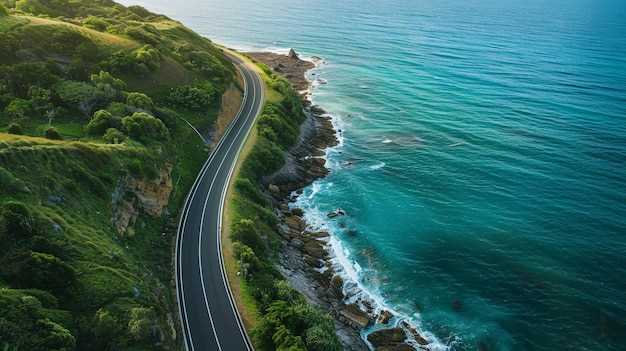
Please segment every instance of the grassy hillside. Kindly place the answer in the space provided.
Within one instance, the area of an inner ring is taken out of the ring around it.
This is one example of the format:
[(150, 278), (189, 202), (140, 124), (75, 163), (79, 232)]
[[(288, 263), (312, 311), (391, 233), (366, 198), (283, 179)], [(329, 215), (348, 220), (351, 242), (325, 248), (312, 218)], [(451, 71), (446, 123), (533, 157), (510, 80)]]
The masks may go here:
[(204, 132), (213, 128), (223, 92), (236, 83), (234, 69), (217, 47), (177, 22), (139, 7), (125, 7), (107, 0), (0, 0), (0, 173), (0, 325), (0, 350), (139, 350), (178, 349), (176, 309), (171, 289), (171, 247), (178, 209), (208, 151), (186, 120)]

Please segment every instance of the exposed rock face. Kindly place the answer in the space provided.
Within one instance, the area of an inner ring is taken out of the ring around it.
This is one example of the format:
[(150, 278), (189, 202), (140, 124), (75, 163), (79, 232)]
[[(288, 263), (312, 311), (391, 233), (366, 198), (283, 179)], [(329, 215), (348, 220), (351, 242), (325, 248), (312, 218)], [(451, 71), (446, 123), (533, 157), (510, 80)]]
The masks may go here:
[(167, 163), (161, 170), (156, 178), (151, 180), (147, 179), (140, 179), (128, 176), (122, 179), (113, 195), (112, 202), (113, 211), (112, 216), (112, 222), (116, 229), (119, 235), (132, 234), (129, 228), (133, 226), (139, 214), (142, 212), (154, 217), (160, 216), (168, 203), (173, 186), (171, 177), (172, 165)]
[(346, 322), (356, 328), (364, 328), (368, 326), (371, 322), (368, 314), (364, 312), (357, 306), (353, 304), (345, 306), (339, 310), (339, 314), (346, 319)]
[(308, 90), (309, 84), (305, 77), (305, 73), (316, 66), (311, 62), (300, 59), (295, 50), (291, 49), (288, 55), (282, 55), (274, 53), (262, 52), (258, 52), (246, 53), (252, 58), (268, 66), (276, 72), (281, 74), (292, 83), (296, 90), (302, 92)]
[[(288, 197), (290, 193), (311, 184), (315, 180), (327, 175), (329, 171), (325, 166), (326, 160), (322, 157), (326, 148), (334, 146), (338, 143), (330, 117), (327, 116), (323, 110), (318, 109), (314, 106), (306, 109), (307, 114), (307, 118), (300, 128), (300, 136), (298, 141), (295, 146), (290, 149), (285, 158), (285, 165), (277, 172), (265, 178), (264, 183), (273, 185), (271, 193), (278, 199), (283, 199)], [(276, 191), (276, 186), (279, 191)]]
[(386, 310), (383, 310), (379, 315), (377, 322), (381, 323), (382, 324), (388, 324), (390, 319), (392, 318), (392, 313)]
[(289, 58), (299, 60), (299, 57), (295, 50), (292, 48), (291, 48), (288, 54), (288, 56)]
[[(392, 328), (390, 329), (383, 329), (373, 332), (367, 336), (368, 341), (374, 346), (376, 350), (402, 350), (404, 349), (410, 350), (414, 349), (404, 342), (407, 338), (403, 329), (401, 328)], [(406, 349), (404, 345), (408, 346), (410, 348)]]

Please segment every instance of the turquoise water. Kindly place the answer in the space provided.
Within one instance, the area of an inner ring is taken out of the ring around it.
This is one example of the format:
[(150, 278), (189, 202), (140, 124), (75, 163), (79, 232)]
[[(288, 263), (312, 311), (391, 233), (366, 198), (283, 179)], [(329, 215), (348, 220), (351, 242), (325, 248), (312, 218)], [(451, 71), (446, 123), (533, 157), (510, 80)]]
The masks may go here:
[[(181, 20), (201, 33), (234, 47), (283, 49), (293, 47), (306, 55), (317, 55), (328, 61), (316, 71), (328, 84), (317, 87), (313, 99), (331, 113), (343, 132), (343, 145), (329, 153), (333, 173), (307, 190), (299, 202), (307, 208), (309, 218), (329, 227), (364, 287), (455, 350), (624, 350), (626, 346), (626, 5), (625, 1), (504, 1), (488, 0), (356, 1), (218, 0), (193, 0), (182, 3), (159, 0), (145, 0), (145, 6)], [(324, 213), (340, 206), (349, 214), (338, 222), (322, 223)]]

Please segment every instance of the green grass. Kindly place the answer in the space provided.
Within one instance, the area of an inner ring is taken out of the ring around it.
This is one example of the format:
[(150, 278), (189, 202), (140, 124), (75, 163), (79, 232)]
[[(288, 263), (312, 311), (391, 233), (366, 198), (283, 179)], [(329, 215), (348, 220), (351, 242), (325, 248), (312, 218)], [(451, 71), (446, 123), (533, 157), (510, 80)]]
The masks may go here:
[(7, 16), (5, 17), (0, 17), (0, 33), (4, 33), (24, 25), (28, 23), (28, 20), (22, 17), (14, 16)]

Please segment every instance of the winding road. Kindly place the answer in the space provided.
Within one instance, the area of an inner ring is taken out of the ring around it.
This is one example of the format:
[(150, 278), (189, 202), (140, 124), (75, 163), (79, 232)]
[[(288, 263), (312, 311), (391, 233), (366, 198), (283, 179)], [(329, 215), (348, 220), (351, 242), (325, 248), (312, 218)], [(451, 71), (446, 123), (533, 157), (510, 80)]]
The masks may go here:
[(202, 168), (186, 199), (178, 228), (176, 247), (176, 281), (177, 295), (186, 348), (189, 351), (251, 351), (253, 348), (242, 322), (228, 284), (221, 251), (221, 241), (222, 212), (229, 181), (235, 166), (240, 151), (254, 123), (255, 118), (261, 112), (263, 101), (263, 84), (257, 73), (239, 58), (227, 54), (241, 74), (244, 82), (244, 91), (243, 102), (239, 111)]

